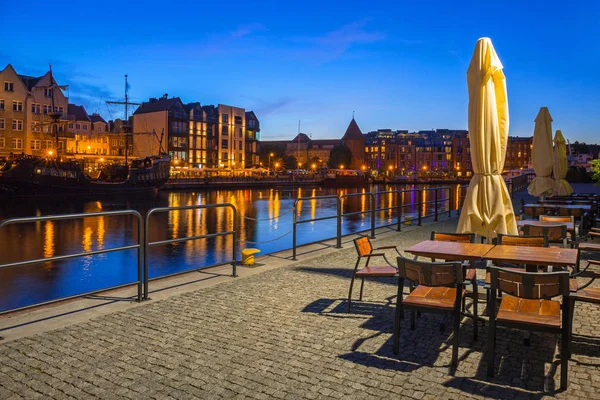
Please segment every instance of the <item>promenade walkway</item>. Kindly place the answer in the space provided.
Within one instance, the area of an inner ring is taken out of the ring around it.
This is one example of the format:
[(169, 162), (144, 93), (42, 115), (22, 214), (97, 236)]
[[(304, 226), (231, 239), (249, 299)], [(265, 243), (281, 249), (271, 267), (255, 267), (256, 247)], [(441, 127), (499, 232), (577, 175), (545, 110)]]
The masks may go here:
[[(451, 352), (451, 332), (439, 333), (439, 316), (425, 314), (418, 319), (416, 331), (402, 330), (400, 356), (392, 355), (391, 336), (396, 288), (394, 280), (366, 281), (364, 302), (354, 302), (352, 312), (346, 313), (346, 297), (356, 253), (348, 237), (342, 250), (330, 249), (303, 254), (297, 262), (280, 262), (282, 255), (261, 257), (259, 263), (282, 265), (261, 272), (261, 267), (253, 268), (253, 275), (227, 280), (213, 286), (144, 303), (86, 321), (20, 339), (0, 341), (0, 399), (68, 398), (137, 399), (248, 398), (259, 399), (362, 398), (460, 399), (467, 398), (505, 398), (516, 399), (553, 397), (575, 399), (600, 398), (600, 307), (578, 303), (575, 316), (573, 357), (569, 364), (569, 391), (559, 393), (559, 368), (557, 336), (533, 333), (530, 347), (524, 347), (520, 332), (501, 330), (498, 335), (497, 357), (503, 356), (495, 379), (486, 378), (487, 329), (481, 329), (479, 341), (472, 343), (471, 323), (465, 319), (461, 332), (459, 367), (453, 377), (448, 374)], [(402, 249), (428, 238), (431, 230), (454, 231), (458, 219), (452, 218), (418, 227), (410, 227), (400, 233), (388, 230), (381, 230), (375, 245), (397, 245)]]

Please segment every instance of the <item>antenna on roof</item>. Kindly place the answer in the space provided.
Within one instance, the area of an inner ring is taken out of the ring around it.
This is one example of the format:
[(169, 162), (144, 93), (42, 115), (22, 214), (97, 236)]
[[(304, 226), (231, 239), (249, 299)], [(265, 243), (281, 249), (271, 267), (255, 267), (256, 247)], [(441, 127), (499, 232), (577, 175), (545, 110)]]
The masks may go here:
[(352, 118), (354, 121), (355, 112), (354, 110), (352, 113)]

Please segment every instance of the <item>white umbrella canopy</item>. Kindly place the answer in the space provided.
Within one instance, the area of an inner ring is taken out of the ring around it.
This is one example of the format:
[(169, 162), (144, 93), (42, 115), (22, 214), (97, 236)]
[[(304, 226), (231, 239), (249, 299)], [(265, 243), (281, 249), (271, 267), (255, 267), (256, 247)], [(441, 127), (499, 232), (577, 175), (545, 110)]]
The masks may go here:
[(502, 71), (503, 67), (489, 38), (480, 38), (477, 43), (467, 73), (467, 79), (469, 96), (468, 115), (468, 125), (472, 163), (474, 174), (469, 185), (456, 232), (462, 233), (466, 232), (479, 234), (491, 238), (501, 234), (518, 234), (517, 226), (510, 196), (502, 176), (508, 139), (509, 117), (505, 77)]
[(562, 134), (561, 130), (557, 130), (554, 139), (554, 160), (553, 173), (555, 182), (554, 185), (553, 195), (558, 195), (562, 196), (569, 195), (574, 192), (571, 186), (565, 179), (568, 170), (568, 166), (566, 150), (566, 142)]
[(536, 176), (529, 186), (528, 189), (529, 194), (539, 197), (549, 195), (551, 195), (554, 188), (554, 181), (551, 177), (553, 169), (552, 123), (552, 119), (547, 107), (541, 107), (535, 120), (532, 154), (532, 163)]

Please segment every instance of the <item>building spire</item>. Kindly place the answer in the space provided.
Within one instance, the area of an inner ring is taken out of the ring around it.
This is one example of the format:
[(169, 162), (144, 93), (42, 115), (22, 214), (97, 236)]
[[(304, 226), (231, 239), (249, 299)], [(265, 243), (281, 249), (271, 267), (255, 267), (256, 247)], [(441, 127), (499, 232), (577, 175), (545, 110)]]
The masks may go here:
[(352, 114), (352, 118), (354, 121), (355, 117), (354, 119), (355, 111), (353, 111)]

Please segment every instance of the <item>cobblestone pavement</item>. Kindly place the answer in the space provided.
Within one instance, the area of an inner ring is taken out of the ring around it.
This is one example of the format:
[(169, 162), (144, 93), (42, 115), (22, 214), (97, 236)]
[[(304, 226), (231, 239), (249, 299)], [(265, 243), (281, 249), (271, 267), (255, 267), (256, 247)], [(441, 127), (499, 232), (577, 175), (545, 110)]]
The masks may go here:
[[(559, 393), (558, 336), (533, 333), (530, 347), (524, 347), (521, 332), (502, 330), (498, 333), (497, 378), (487, 379), (485, 356), (487, 330), (482, 328), (478, 342), (472, 342), (472, 325), (466, 318), (460, 332), (460, 364), (453, 377), (448, 373), (451, 351), (451, 322), (444, 334), (439, 331), (439, 316), (424, 314), (418, 319), (416, 331), (402, 330), (400, 356), (393, 356), (391, 341), (395, 290), (393, 280), (366, 281), (364, 302), (355, 302), (351, 313), (346, 312), (346, 297), (355, 254), (352, 244), (347, 242), (342, 250), (246, 278), (232, 280), (207, 289), (154, 302), (54, 331), (0, 345), (0, 399), (69, 398), (147, 399), (226, 398), (282, 399), (339, 398), (404, 398), (424, 399), (501, 398), (600, 398), (600, 307), (578, 304), (575, 317), (573, 357), (569, 364), (569, 391)], [(454, 229), (457, 220), (450, 220), (377, 239), (376, 245), (398, 244), (402, 248), (427, 238), (431, 229), (441, 231)]]

